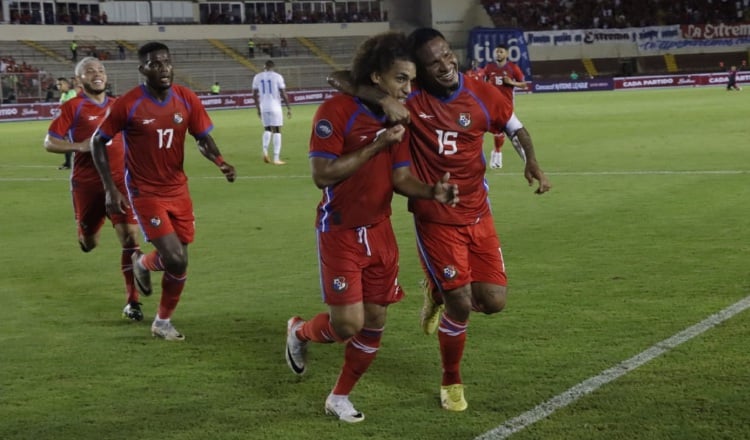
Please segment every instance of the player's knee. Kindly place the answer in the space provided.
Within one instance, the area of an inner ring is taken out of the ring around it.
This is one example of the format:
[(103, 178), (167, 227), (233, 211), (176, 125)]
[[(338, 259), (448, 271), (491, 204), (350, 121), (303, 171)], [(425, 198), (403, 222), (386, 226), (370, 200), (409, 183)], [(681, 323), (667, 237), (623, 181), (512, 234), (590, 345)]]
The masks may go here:
[(91, 251), (97, 246), (97, 242), (95, 238), (91, 237), (82, 237), (80, 238), (79, 239), (79, 245), (81, 249), (84, 253), (87, 253)]
[(501, 312), (505, 308), (506, 302), (506, 289), (502, 287), (502, 290), (493, 293), (484, 297), (482, 303), (482, 307), (481, 311), (486, 314), (493, 314)]
[(337, 322), (335, 320), (331, 323), (334, 331), (340, 340), (345, 341), (359, 333), (363, 327), (364, 323), (357, 320), (342, 320)]
[(169, 253), (165, 254), (162, 254), (162, 260), (165, 266), (165, 270), (171, 273), (176, 274), (181, 274), (186, 272), (187, 268), (187, 256), (183, 253)]

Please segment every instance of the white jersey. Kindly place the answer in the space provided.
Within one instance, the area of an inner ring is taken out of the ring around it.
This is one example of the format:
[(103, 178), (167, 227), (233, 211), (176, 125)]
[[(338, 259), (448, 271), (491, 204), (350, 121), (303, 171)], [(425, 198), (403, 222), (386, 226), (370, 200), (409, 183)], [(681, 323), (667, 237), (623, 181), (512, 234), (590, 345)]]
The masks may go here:
[(281, 112), (281, 100), (280, 91), (286, 88), (283, 76), (276, 72), (272, 71), (264, 71), (255, 75), (253, 79), (252, 86), (253, 90), (258, 90), (259, 98), (259, 102), (255, 105), (259, 105), (262, 112)]

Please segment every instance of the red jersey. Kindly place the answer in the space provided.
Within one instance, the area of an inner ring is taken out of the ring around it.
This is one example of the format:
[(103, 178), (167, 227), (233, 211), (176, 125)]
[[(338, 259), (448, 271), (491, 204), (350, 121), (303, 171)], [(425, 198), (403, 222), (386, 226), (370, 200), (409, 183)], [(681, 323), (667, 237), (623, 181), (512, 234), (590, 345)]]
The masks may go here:
[[(408, 134), (405, 133), (403, 141), (382, 150), (375, 156), (371, 158), (354, 173), (346, 179), (323, 189), (323, 197), (317, 208), (316, 227), (322, 232), (333, 230), (349, 229), (378, 223), (390, 217), (393, 192), (392, 173), (395, 168), (411, 165), (408, 144)], [(385, 118), (374, 114), (362, 104), (359, 99), (344, 94), (331, 97), (319, 107), (313, 119), (313, 128), (310, 141), (309, 157), (337, 158), (370, 144), (384, 128)]]
[(212, 122), (200, 100), (189, 88), (174, 84), (170, 89), (165, 100), (161, 103), (149, 93), (145, 85), (140, 85), (120, 97), (112, 107), (109, 115), (98, 131), (102, 138), (109, 139), (122, 130), (125, 149), (126, 182), (132, 196), (147, 195), (165, 197), (171, 197), (181, 194), (186, 190), (187, 178), (183, 170), (185, 140), (187, 131), (196, 138), (206, 137), (213, 127)]
[[(49, 136), (59, 139), (77, 143), (89, 140), (104, 119), (109, 108), (115, 102), (115, 98), (105, 97), (103, 104), (98, 104), (83, 93), (61, 104), (59, 115), (51, 122), (48, 131)], [(92, 156), (89, 152), (75, 152), (71, 180), (74, 185), (84, 184), (82, 185), (92, 184), (101, 185), (101, 180), (94, 164)], [(124, 177), (124, 154), (121, 136), (115, 136), (108, 145), (110, 168), (114, 182), (121, 182)]]
[(464, 72), (464, 74), (468, 77), (472, 78), (475, 80), (484, 81), (485, 79), (486, 74), (483, 68), (478, 67), (474, 69), (469, 69)]
[(447, 98), (436, 97), (416, 85), (406, 103), (410, 113), (412, 170), (419, 179), (427, 183), (437, 182), (447, 172), (451, 172), (451, 182), (457, 184), (460, 192), (460, 203), (455, 207), (429, 200), (409, 199), (409, 209), (417, 219), (430, 222), (454, 225), (466, 225), (476, 223), (478, 218), (489, 213), (488, 188), (485, 179), (486, 166), (483, 153), (484, 132), (503, 130), (513, 112), (513, 105), (496, 89), (487, 83), (470, 79), (459, 73), (459, 88)]
[(524, 82), (524, 75), (521, 69), (514, 63), (508, 60), (505, 65), (501, 67), (495, 62), (487, 64), (484, 68), (484, 72), (486, 76), (486, 81), (496, 87), (505, 94), (508, 99), (513, 100), (515, 87), (511, 85), (507, 85), (503, 83), (503, 77), (507, 76), (516, 81), (520, 82)]

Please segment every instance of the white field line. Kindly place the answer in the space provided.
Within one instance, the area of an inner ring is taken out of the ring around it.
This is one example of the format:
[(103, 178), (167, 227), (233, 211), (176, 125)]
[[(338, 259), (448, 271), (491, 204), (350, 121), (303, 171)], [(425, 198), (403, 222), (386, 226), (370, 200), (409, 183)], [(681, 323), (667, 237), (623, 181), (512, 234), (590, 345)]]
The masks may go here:
[(585, 380), (562, 393), (526, 412), (479, 436), (474, 440), (499, 440), (504, 439), (549, 416), (557, 410), (562, 408), (593, 392), (602, 386), (628, 373), (723, 322), (729, 319), (750, 307), (750, 295), (734, 304), (712, 315), (700, 322), (654, 345), (633, 357), (618, 364), (602, 372), (598, 375)]
[[(549, 176), (618, 176), (641, 175), (733, 175), (750, 174), (750, 170), (693, 170), (675, 171), (659, 170), (641, 171), (636, 170), (632, 171), (585, 172), (551, 172), (545, 173)], [(28, 177), (4, 177), (0, 176), (0, 182), (24, 182), (65, 181), (69, 180), (69, 172), (61, 172), (61, 177), (46, 177), (42, 178)], [(286, 179), (298, 179), (302, 178), (309, 179), (311, 175), (299, 175), (245, 176), (239, 175), (236, 179), (241, 180)], [(514, 172), (488, 172), (488, 177), (515, 177), (522, 176), (522, 173)], [(0, 165), (0, 169), (5, 168), (34, 168), (32, 169), (44, 168), (49, 169), (51, 166), (29, 165)], [(207, 180), (217, 179), (224, 180), (224, 176), (218, 175), (216, 176), (188, 176), (192, 180), (200, 179)]]

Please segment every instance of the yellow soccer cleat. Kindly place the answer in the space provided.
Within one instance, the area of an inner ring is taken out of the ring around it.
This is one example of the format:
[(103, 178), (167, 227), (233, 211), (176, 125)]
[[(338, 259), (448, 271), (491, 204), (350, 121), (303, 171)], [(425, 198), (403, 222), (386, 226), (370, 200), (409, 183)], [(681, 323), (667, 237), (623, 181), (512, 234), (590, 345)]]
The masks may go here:
[(464, 388), (463, 384), (452, 384), (454, 385), (441, 386), (440, 394), (441, 400), (441, 406), (448, 411), (454, 411), (458, 412), (466, 410), (468, 406), (468, 404), (464, 397)]
[(423, 331), (427, 335), (434, 334), (438, 327), (441, 315), (445, 307), (444, 304), (437, 304), (432, 295), (431, 283), (425, 279), (421, 283), (423, 290), (423, 305), (420, 314), (420, 325)]

